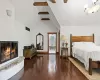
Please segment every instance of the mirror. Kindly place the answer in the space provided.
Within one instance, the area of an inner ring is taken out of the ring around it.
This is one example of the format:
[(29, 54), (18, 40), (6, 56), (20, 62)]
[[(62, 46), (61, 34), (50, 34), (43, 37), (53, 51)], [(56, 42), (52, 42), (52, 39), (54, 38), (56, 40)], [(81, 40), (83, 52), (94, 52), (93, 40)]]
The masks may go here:
[(36, 46), (37, 50), (43, 50), (43, 44), (44, 38), (42, 34), (40, 33), (39, 32), (36, 36)]

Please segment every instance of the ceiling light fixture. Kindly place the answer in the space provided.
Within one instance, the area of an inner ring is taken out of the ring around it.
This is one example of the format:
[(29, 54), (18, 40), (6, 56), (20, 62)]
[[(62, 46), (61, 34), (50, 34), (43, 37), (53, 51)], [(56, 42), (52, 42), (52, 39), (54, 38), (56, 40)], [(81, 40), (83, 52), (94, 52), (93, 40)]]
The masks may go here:
[(92, 0), (93, 4), (95, 4), (100, 0)]
[(94, 13), (99, 11), (100, 9), (100, 4), (97, 2), (100, 0), (91, 0), (91, 5), (86, 4), (84, 7), (84, 12), (89, 13)]

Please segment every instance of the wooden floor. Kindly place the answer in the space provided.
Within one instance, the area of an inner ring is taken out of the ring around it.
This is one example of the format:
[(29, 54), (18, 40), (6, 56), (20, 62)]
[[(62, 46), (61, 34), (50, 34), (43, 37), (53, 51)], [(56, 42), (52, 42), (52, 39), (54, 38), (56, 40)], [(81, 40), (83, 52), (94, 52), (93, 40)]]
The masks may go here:
[(25, 66), (23, 76), (19, 79), (22, 80), (88, 80), (73, 64), (68, 60), (60, 59), (60, 57), (55, 55), (43, 55), (43, 59), (41, 56), (41, 58), (37, 57), (39, 58), (36, 57), (30, 60), (25, 60)]

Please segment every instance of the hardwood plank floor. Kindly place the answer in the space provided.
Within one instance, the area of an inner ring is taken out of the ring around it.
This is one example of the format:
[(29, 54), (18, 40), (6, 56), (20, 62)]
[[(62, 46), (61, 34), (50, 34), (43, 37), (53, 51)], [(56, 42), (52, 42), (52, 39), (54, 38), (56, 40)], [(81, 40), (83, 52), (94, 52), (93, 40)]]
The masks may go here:
[(19, 79), (22, 80), (89, 80), (73, 65), (69, 60), (65, 61), (64, 59), (59, 59), (61, 58), (57, 55), (58, 56), (54, 55), (43, 55), (43, 59), (42, 57), (40, 58), (36, 58), (38, 57), (33, 58), (30, 60), (25, 60), (25, 66), (23, 76)]

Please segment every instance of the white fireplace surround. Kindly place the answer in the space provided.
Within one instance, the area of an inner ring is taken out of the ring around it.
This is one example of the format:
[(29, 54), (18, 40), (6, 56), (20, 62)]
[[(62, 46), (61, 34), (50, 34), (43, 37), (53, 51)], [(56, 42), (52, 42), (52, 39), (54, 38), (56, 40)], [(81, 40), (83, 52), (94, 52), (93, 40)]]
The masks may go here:
[(7, 62), (6, 63), (0, 64), (0, 80), (8, 80), (9, 79), (20, 71), (24, 66), (24, 57), (20, 57), (22, 56), (18, 57)]
[[(25, 25), (17, 19), (14, 19), (19, 17), (14, 13), (18, 12), (15, 10), (17, 10), (16, 8), (16, 4), (14, 4), (10, 1), (12, 0), (0, 0), (0, 41), (18, 41), (18, 56), (23, 56), (23, 48), (26, 44), (27, 46), (31, 44), (31, 33), (25, 30), (25, 26), (32, 27), (30, 26), (25, 24)], [(23, 61), (16, 65), (11, 67), (11, 68), (1, 71), (0, 72), (0, 80), (7, 80), (13, 76), (21, 70), (24, 66), (24, 59)], [(20, 57), (17, 57), (13, 59), (8, 61), (1, 64), (0, 63), (0, 67), (4, 66), (10, 63), (19, 58)], [(9, 10), (10, 10), (10, 12), (8, 11), (8, 14), (7, 13), (6, 10)], [(13, 1), (15, 0), (12, 1), (17, 2), (15, 1), (19, 2), (17, 0)], [(19, 10), (18, 13), (20, 12)], [(10, 15), (8, 16), (6, 15)], [(3, 36), (4, 35), (6, 36)]]

